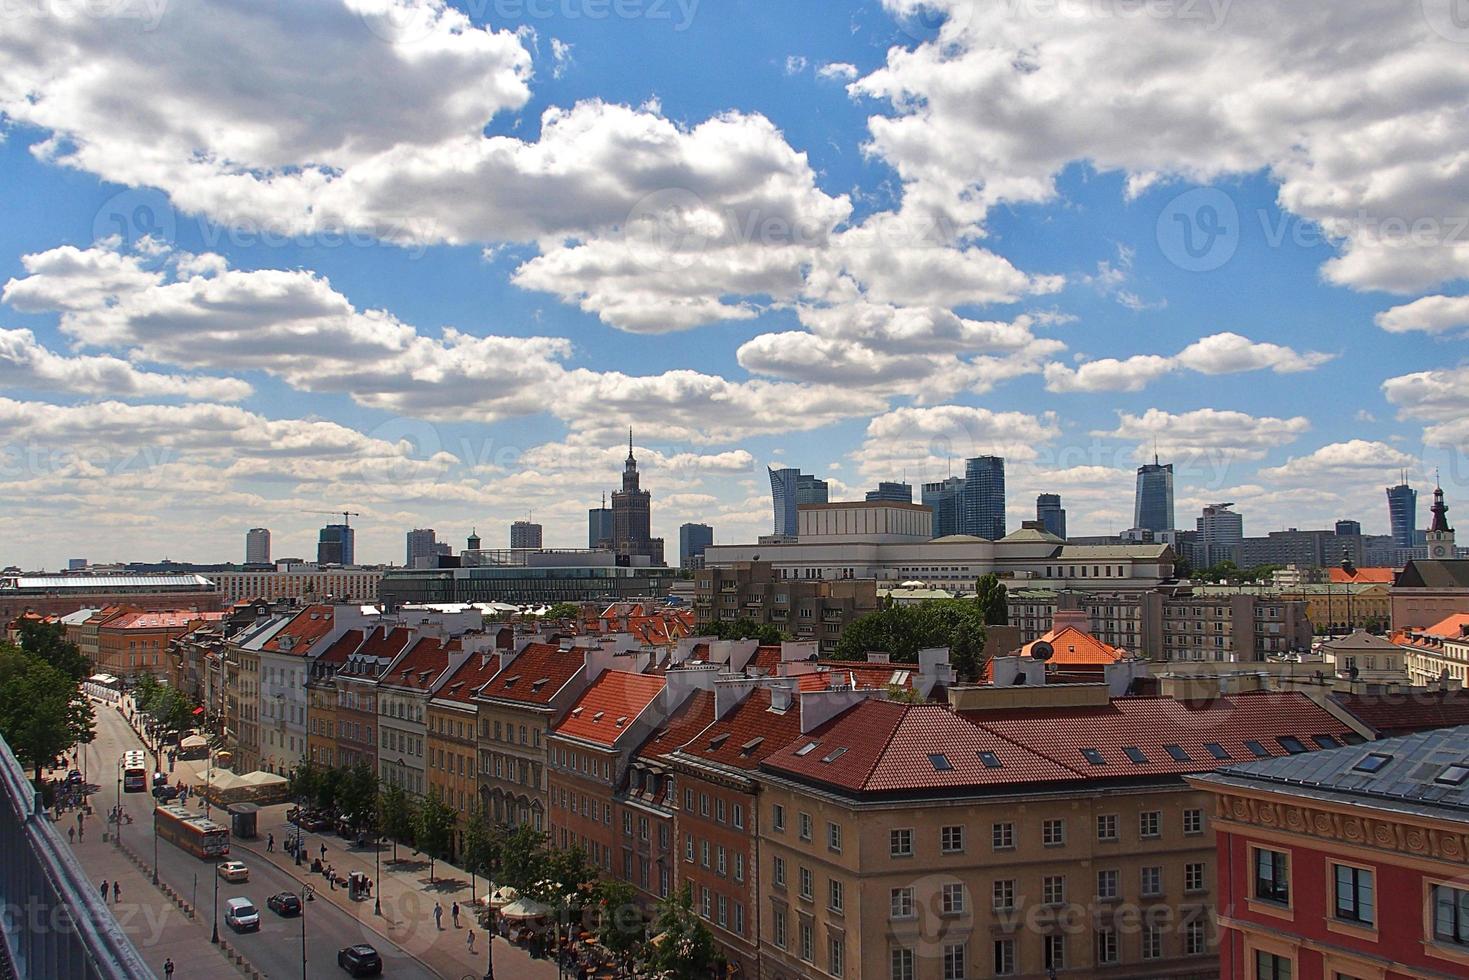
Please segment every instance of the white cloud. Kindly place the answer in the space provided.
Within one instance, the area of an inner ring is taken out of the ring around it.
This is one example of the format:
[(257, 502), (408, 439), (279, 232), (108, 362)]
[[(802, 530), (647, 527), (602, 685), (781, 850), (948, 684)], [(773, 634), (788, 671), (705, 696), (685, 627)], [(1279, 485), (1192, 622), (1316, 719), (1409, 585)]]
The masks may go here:
[(1096, 430), (1094, 435), (1137, 442), (1137, 458), (1152, 457), (1156, 440), (1157, 451), (1163, 456), (1194, 461), (1261, 459), (1270, 450), (1293, 441), (1311, 428), (1305, 417), (1282, 418), (1253, 416), (1239, 411), (1200, 409), (1176, 414), (1158, 409), (1149, 409), (1141, 415), (1118, 411), (1119, 423), (1115, 430)]
[(793, 76), (804, 72), (808, 65), (808, 59), (803, 56), (797, 55), (790, 55), (785, 58), (784, 68), (785, 74), (789, 76)]
[(572, 50), (574, 46), (557, 38), (553, 37), (550, 42), (553, 56), (553, 77), (558, 79), (562, 77), (573, 63)]
[(1394, 474), (1398, 470), (1416, 465), (1418, 459), (1380, 441), (1354, 439), (1323, 446), (1304, 456), (1291, 457), (1284, 465), (1259, 469), (1260, 478), (1315, 487), (1341, 484), (1343, 480), (1360, 482)]
[(1178, 369), (1186, 369), (1209, 375), (1217, 375), (1268, 369), (1276, 373), (1293, 373), (1312, 369), (1332, 359), (1333, 355), (1315, 352), (1300, 353), (1290, 348), (1266, 342), (1255, 342), (1235, 333), (1224, 332), (1199, 339), (1173, 356), (1137, 355), (1124, 359), (1108, 358), (1085, 362), (1075, 369), (1058, 362), (1045, 365), (1046, 389), (1056, 392), (1140, 391), (1153, 381)]
[(72, 393), (92, 397), (151, 398), (181, 397), (196, 400), (237, 401), (248, 397), (254, 391), (248, 383), (234, 378), (187, 377), (149, 372), (119, 358), (108, 356), (67, 356), (55, 353), (39, 343), (31, 331), (22, 329), (0, 329), (0, 388)]
[(1139, 391), (1158, 378), (1171, 372), (1177, 366), (1174, 359), (1153, 355), (1137, 355), (1124, 359), (1105, 358), (1086, 362), (1074, 369), (1058, 361), (1045, 365), (1044, 372), (1047, 390), (1055, 392)]
[(1418, 331), (1434, 334), (1469, 327), (1469, 296), (1451, 296), (1436, 295), (1423, 297), (1406, 304), (1393, 307), (1376, 315), (1375, 323), (1384, 330), (1394, 333)]
[(851, 63), (833, 62), (824, 64), (817, 70), (817, 75), (824, 79), (844, 81), (850, 81), (856, 78), (859, 70)]
[(888, 478), (905, 471), (911, 484), (944, 479), (953, 465), (962, 477), (964, 459), (980, 455), (1001, 455), (1011, 462), (1036, 458), (1038, 448), (1060, 436), (1059, 420), (1051, 413), (1032, 415), (1020, 412), (998, 412), (983, 408), (947, 405), (926, 408), (899, 408), (871, 419), (862, 445), (850, 455), (862, 475), (870, 479)]

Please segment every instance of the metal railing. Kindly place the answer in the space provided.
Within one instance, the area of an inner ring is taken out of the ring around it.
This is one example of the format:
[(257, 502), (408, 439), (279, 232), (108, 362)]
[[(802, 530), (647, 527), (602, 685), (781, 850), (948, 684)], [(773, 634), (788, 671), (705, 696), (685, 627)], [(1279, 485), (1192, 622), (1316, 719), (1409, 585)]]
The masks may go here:
[(18, 977), (87, 980), (132, 980), (153, 974), (85, 873), (72, 851), (42, 807), (38, 795), (5, 741), (0, 737), (0, 782), (5, 798), (0, 807), (0, 924), (6, 952)]

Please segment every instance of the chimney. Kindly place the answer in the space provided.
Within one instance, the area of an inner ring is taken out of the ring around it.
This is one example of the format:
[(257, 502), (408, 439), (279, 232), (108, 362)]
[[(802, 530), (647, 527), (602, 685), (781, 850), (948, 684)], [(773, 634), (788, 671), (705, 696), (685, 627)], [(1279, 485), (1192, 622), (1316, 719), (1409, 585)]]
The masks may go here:
[(801, 731), (803, 735), (808, 733), (849, 708), (871, 697), (879, 696), (887, 692), (873, 689), (849, 690), (828, 690), (805, 692), (799, 694), (801, 718)]
[(891, 663), (891, 657), (889, 653), (876, 651), (868, 651), (866, 654), (866, 659), (868, 663), (886, 665)]
[(761, 682), (756, 678), (724, 676), (718, 679), (714, 685), (716, 719), (722, 719), (732, 710), (746, 699)]
[(781, 641), (781, 663), (814, 659), (818, 654), (818, 641)]
[(791, 687), (784, 684), (777, 684), (771, 686), (771, 709), (777, 711), (785, 711), (790, 709), (794, 696)]
[(665, 678), (664, 696), (667, 709), (670, 714), (681, 706), (687, 698), (697, 691), (713, 691), (719, 674), (718, 667), (711, 665), (696, 665), (680, 667), (667, 671)]

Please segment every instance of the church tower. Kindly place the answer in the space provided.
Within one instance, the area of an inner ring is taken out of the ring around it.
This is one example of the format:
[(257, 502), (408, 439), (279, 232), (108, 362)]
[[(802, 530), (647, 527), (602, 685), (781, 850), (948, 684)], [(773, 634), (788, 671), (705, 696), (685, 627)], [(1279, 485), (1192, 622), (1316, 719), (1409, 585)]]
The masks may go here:
[(1432, 521), (1425, 537), (1429, 559), (1452, 559), (1456, 558), (1455, 536), (1454, 531), (1448, 524), (1446, 515), (1448, 508), (1444, 501), (1444, 495), (1441, 486), (1436, 486), (1433, 497), (1434, 502), (1431, 509)]

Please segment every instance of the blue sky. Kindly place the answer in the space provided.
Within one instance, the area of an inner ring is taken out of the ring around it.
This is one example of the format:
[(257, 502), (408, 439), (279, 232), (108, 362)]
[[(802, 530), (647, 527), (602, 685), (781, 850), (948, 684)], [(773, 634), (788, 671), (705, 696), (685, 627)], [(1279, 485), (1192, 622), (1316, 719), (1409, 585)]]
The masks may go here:
[(673, 541), (683, 520), (713, 523), (718, 541), (745, 541), (769, 527), (767, 464), (800, 465), (855, 496), (881, 478), (936, 479), (978, 452), (1008, 457), (1011, 527), (1032, 516), (1035, 492), (1061, 492), (1074, 533), (1112, 533), (1130, 524), (1132, 470), (1153, 448), (1179, 465), (1179, 523), (1208, 501), (1236, 500), (1251, 534), (1349, 517), (1386, 531), (1385, 485), (1402, 469), (1427, 490), (1439, 468), (1452, 503), (1469, 485), (1461, 341), (1469, 320), (1469, 172), (1460, 137), (1469, 113), (1469, 36), (1431, 0), (1386, 3), (1344, 18), (1283, 3), (1186, 5), (1037, 0), (838, 3), (612, 0), (344, 0), (270, 5), (117, 0), (97, 6), (37, 5), (0, 33), (0, 419), (4, 450), (1, 564), (54, 568), (66, 558), (238, 560), (246, 527), (272, 527), (278, 555), (311, 554), (318, 510), (357, 509), (362, 559), (400, 561), (407, 528), (428, 525), (457, 545), (472, 526), (494, 543), (526, 512), (545, 524), (548, 545), (581, 545), (585, 510), (616, 483), (626, 426), (634, 426), (658, 532)]

